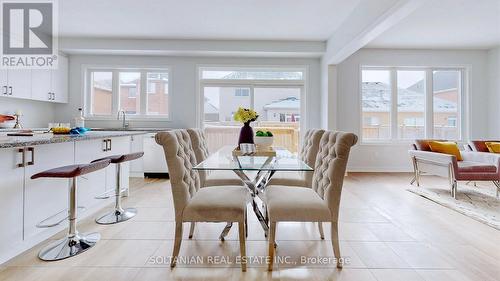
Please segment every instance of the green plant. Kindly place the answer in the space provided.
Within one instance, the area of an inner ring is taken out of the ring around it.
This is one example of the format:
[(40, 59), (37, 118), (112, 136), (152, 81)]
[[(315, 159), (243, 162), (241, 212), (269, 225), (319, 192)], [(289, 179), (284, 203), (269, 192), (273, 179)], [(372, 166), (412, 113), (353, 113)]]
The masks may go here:
[(256, 137), (273, 137), (273, 134), (269, 131), (265, 131), (265, 132), (260, 130), (256, 132)]

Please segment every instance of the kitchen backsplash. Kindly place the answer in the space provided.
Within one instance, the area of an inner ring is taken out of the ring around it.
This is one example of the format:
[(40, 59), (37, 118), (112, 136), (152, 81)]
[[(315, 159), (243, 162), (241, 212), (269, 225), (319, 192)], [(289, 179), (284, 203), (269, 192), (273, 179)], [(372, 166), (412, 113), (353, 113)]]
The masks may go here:
[(24, 128), (38, 128), (47, 127), (49, 122), (54, 122), (55, 114), (55, 105), (50, 103), (45, 102), (28, 100), (16, 99), (0, 97), (0, 114), (14, 114), (17, 110), (21, 110), (23, 115), (21, 118), (21, 122)]

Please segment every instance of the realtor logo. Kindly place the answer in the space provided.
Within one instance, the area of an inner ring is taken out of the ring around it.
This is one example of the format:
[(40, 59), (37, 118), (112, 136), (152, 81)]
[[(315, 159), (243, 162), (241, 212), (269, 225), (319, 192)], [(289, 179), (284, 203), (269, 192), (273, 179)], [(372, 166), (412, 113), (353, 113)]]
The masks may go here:
[(1, 5), (2, 25), (1, 29), (2, 33), (2, 43), (1, 68), (14, 69), (49, 69), (57, 67), (57, 28), (55, 14), (56, 16), (56, 4), (55, 0), (51, 0), (39, 1), (35, 0), (27, 1), (22, 1), (2, 0)]

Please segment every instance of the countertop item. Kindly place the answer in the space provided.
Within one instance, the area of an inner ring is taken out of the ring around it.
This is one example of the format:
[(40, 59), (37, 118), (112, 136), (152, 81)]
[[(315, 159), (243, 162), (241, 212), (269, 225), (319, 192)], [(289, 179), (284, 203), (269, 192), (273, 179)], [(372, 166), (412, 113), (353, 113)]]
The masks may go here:
[(23, 131), (7, 133), (7, 136), (34, 136), (34, 133), (31, 131), (25, 131), (27, 130)]
[(0, 148), (6, 148), (19, 147), (39, 145), (47, 144), (79, 141), (95, 139), (118, 137), (127, 136), (138, 135), (142, 135), (149, 132), (143, 131), (91, 131), (83, 135), (55, 135), (51, 133), (39, 133), (35, 132), (34, 136), (7, 136), (7, 133), (0, 133)]

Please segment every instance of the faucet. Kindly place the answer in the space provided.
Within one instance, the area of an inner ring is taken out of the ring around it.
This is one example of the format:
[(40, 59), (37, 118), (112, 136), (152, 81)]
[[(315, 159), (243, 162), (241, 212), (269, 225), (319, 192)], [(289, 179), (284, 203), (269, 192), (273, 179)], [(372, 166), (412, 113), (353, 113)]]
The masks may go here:
[(129, 127), (129, 123), (126, 120), (126, 112), (122, 109), (121, 108), (118, 112), (117, 120), (120, 120), (120, 116), (122, 113), (122, 128), (127, 128)]

